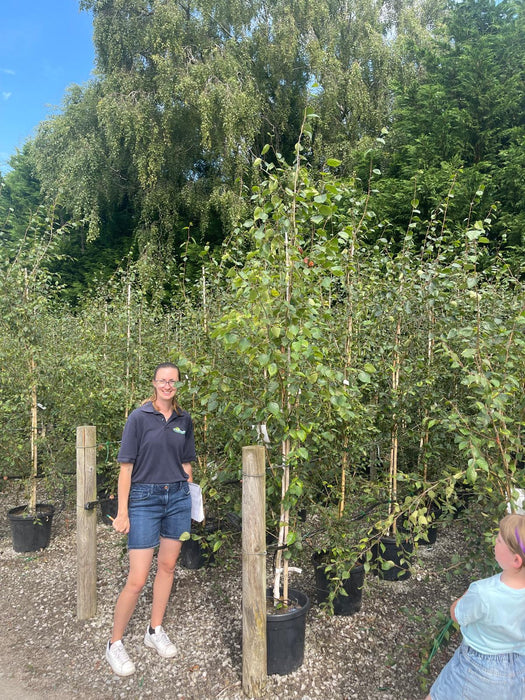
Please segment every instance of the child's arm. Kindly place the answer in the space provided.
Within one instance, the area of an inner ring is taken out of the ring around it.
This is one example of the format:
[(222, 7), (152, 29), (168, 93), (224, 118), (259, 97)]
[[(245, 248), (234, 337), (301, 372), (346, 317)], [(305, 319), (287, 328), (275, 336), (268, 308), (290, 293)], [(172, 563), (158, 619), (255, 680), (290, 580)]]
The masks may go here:
[(458, 623), (458, 621), (455, 615), (455, 609), (459, 601), (464, 596), (461, 596), (461, 597), (455, 600), (452, 604), (450, 608), (450, 616), (454, 622)]

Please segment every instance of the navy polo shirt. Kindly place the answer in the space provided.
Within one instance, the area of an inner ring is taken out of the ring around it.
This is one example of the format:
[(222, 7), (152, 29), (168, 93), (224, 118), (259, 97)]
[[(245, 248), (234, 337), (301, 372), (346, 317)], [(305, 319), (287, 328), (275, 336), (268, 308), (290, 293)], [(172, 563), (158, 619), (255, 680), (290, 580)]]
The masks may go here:
[(189, 412), (183, 411), (180, 416), (174, 411), (168, 421), (153, 407), (152, 402), (148, 402), (131, 412), (123, 430), (121, 446), (117, 458), (119, 463), (134, 463), (131, 478), (132, 483), (170, 483), (187, 480), (188, 476), (182, 468), (182, 464), (196, 460), (193, 425)]

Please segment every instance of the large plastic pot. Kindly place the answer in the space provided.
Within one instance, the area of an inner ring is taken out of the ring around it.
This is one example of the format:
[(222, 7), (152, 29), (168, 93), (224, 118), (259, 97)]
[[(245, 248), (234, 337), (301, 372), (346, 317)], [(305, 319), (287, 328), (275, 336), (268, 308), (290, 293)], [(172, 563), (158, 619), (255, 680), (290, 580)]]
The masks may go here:
[(13, 508), (8, 511), (8, 518), (10, 522), (12, 535), (13, 548), (15, 552), (26, 552), (37, 551), (47, 547), (50, 541), (52, 520), (55, 510), (53, 505), (49, 504), (36, 504), (36, 514), (30, 515), (27, 511), (27, 506), (20, 506)]
[(395, 537), (383, 536), (374, 546), (372, 550), (374, 559), (380, 559), (386, 562), (390, 562), (390, 567), (386, 569), (380, 567), (377, 571), (378, 576), (382, 579), (392, 581), (400, 581), (408, 579), (411, 575), (409, 568), (410, 565), (408, 560), (413, 550), (413, 543), (411, 539), (404, 537), (398, 542)]
[[(343, 582), (343, 588), (346, 594), (340, 594), (336, 595), (333, 601), (333, 607), (334, 615), (350, 615), (358, 612), (361, 608), (363, 582), (364, 584), (365, 571), (363, 565), (356, 565), (350, 571), (350, 577)], [(313, 554), (312, 559), (315, 569), (315, 575), (317, 591), (317, 600), (319, 604), (325, 602), (328, 598), (330, 591), (330, 581), (329, 576), (325, 570), (327, 559), (327, 553), (318, 551)]]
[[(267, 612), (267, 671), (268, 675), (278, 674), (285, 675), (294, 671), (302, 665), (304, 657), (305, 631), (307, 613), (310, 607), (309, 597), (303, 592), (290, 588), (288, 594), (289, 605), (275, 612)], [(267, 589), (267, 599), (270, 605), (273, 600), (273, 589)]]
[(118, 500), (114, 495), (110, 496), (105, 492), (103, 492), (98, 495), (100, 506), (101, 511), (102, 521), (105, 525), (112, 526), (112, 519), (117, 518), (118, 506)]

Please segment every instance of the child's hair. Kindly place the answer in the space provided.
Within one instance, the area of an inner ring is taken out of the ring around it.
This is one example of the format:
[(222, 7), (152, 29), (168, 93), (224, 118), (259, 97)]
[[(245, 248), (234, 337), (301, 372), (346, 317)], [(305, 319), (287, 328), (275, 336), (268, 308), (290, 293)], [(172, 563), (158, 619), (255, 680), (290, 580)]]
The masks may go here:
[(521, 558), (522, 562), (522, 566), (525, 565), (525, 515), (515, 514), (509, 514), (502, 519), (499, 525), (501, 536), (505, 543), (513, 553), (518, 554)]
[[(176, 370), (180, 381), (180, 371), (178, 367), (174, 364), (170, 362), (164, 362), (156, 366), (153, 373), (153, 380), (155, 379), (159, 370), (168, 368)], [(175, 411), (178, 415), (181, 415), (182, 410), (176, 399), (176, 394), (172, 400), (172, 406)], [(156, 388), (153, 394), (149, 397), (143, 401), (141, 405), (143, 405), (148, 402), (154, 403), (157, 397)]]

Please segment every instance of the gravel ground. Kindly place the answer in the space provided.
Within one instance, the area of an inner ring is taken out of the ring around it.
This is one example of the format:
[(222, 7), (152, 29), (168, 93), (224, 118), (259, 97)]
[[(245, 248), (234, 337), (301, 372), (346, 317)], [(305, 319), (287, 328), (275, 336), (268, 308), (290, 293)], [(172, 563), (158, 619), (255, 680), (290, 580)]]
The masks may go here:
[[(137, 668), (135, 675), (124, 679), (113, 675), (103, 656), (112, 622), (113, 606), (125, 580), (127, 563), (122, 538), (100, 521), (97, 526), (98, 585), (98, 610), (95, 619), (79, 622), (76, 616), (76, 541), (74, 508), (55, 515), (50, 546), (38, 553), (14, 553), (6, 511), (17, 503), (11, 489), (0, 492), (0, 588), (3, 602), (0, 611), (0, 697), (22, 700), (83, 698), (90, 699), (168, 697), (179, 700), (245, 700), (242, 690), (241, 623), (241, 566), (238, 543), (212, 567), (192, 570), (179, 567), (164, 625), (180, 652), (174, 659), (164, 660), (142, 644), (150, 608), (152, 591), (150, 582), (143, 593), (123, 641)], [(361, 612), (348, 617), (328, 617), (315, 603), (315, 580), (307, 551), (302, 574), (293, 574), (292, 586), (308, 593), (313, 603), (307, 621), (304, 664), (290, 675), (268, 677), (264, 699), (293, 700), (416, 700), (425, 696), (428, 680), (432, 681), (457, 645), (458, 637), (435, 657), (427, 677), (418, 673), (421, 649), (428, 644), (439, 627), (436, 612), (446, 612), (452, 599), (464, 591), (469, 581), (456, 577), (448, 583), (442, 571), (450, 566), (452, 554), (461, 550), (463, 524), (458, 519), (443, 527), (434, 546), (419, 547), (420, 562), (414, 566), (412, 578), (402, 582), (389, 582), (370, 575), (365, 580)]]

